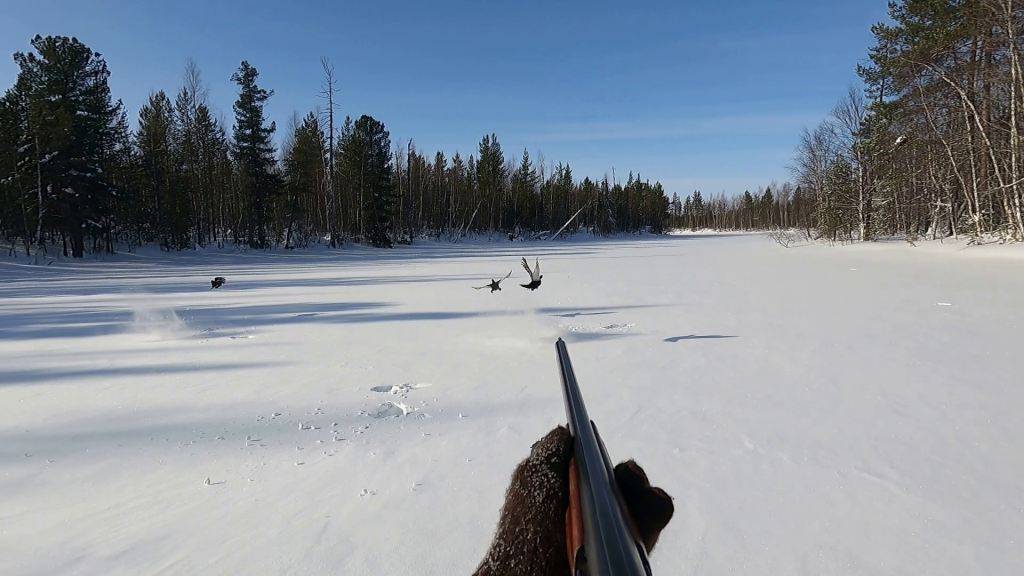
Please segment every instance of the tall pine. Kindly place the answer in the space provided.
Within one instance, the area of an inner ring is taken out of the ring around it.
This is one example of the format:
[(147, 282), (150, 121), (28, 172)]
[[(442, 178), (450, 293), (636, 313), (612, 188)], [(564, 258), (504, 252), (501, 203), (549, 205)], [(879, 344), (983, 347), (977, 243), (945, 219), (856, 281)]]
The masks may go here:
[(238, 183), (242, 206), (241, 225), (245, 240), (251, 248), (269, 248), (268, 227), (270, 223), (271, 205), (279, 187), (278, 176), (275, 170), (275, 148), (272, 141), (272, 136), (276, 129), (274, 121), (267, 125), (264, 114), (264, 104), (274, 93), (257, 85), (258, 71), (246, 61), (242, 61), (237, 71), (230, 79), (239, 86), (239, 95), (233, 107), (235, 116), (233, 153), (238, 172)]
[(355, 202), (359, 214), (360, 232), (366, 234), (365, 240), (377, 247), (390, 247), (392, 243), (390, 233), (393, 226), (397, 205), (392, 178), (393, 170), (390, 152), (391, 143), (389, 134), (382, 123), (367, 115), (363, 115), (352, 124), (350, 130), (348, 120), (342, 131), (339, 159), (341, 166), (339, 173), (343, 185)]
[(162, 248), (168, 250), (183, 249), (189, 245), (191, 220), (190, 209), (180, 175), (176, 145), (179, 130), (171, 102), (163, 90), (152, 94), (140, 110), (136, 139), (141, 167), (141, 188), (139, 196), (150, 215), (147, 219), (153, 228), (141, 234), (158, 240)]
[(42, 205), (39, 213), (47, 220), (41, 226), (55, 231), (60, 237), (66, 253), (79, 258), (85, 254), (87, 236), (97, 240), (106, 234), (105, 225), (113, 210), (113, 188), (103, 169), (108, 146), (115, 140), (111, 136), (120, 116), (120, 104), (112, 101), (108, 83), (109, 71), (103, 57), (75, 38), (60, 36), (35, 36), (32, 41), (34, 52), (16, 53), (14, 57), (20, 69), (18, 82), (25, 88), (28, 98), (27, 120), (37, 173), (37, 186)]

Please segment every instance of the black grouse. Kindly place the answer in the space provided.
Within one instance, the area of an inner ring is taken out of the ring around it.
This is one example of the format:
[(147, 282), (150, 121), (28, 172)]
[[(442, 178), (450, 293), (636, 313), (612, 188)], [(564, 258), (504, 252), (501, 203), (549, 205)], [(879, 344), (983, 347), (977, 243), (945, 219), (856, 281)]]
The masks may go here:
[(492, 293), (496, 291), (501, 291), (500, 285), (502, 281), (510, 277), (512, 273), (511, 269), (510, 271), (506, 276), (502, 278), (497, 280), (491, 279), (491, 282), (487, 285), (476, 287), (472, 287), (475, 289), (480, 290), (478, 289), (490, 288)]
[(531, 280), (528, 284), (521, 284), (519, 285), (532, 291), (537, 289), (541, 285), (541, 281), (543, 277), (540, 273), (539, 259), (535, 259), (535, 266), (532, 271), (525, 257), (522, 260), (522, 264), (524, 268), (530, 276)]

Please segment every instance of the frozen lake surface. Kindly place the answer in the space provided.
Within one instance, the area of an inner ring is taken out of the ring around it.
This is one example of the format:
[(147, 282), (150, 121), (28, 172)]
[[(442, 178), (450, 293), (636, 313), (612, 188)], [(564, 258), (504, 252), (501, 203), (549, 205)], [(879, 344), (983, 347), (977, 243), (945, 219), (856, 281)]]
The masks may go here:
[[(1021, 337), (1024, 320), (1024, 261), (1018, 248), (963, 248), (890, 244), (782, 248), (762, 235), (683, 235), (548, 243), (429, 243), (387, 251), (354, 247), (339, 251), (159, 254), (154, 252), (38, 267), (0, 260), (0, 575), (98, 574), (470, 574), (487, 547), (509, 474), (537, 438), (565, 419), (552, 342), (567, 340), (585, 399), (614, 459), (634, 458), (675, 498), (677, 512), (651, 558), (655, 574), (1024, 574), (1024, 400)], [(522, 256), (540, 258), (544, 280), (537, 292), (523, 290)], [(501, 293), (471, 290), (513, 270)], [(209, 290), (209, 279), (225, 275), (225, 288)]]

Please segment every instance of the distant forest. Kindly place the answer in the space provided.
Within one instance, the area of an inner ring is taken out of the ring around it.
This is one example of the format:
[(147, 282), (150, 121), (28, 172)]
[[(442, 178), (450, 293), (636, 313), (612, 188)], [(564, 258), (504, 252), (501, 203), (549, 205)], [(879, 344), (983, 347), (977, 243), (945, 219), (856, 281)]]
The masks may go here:
[(935, 238), (964, 235), (975, 240), (994, 237), (1009, 241), (1024, 241), (1024, 148), (1021, 135), (1024, 89), (1021, 56), (1024, 3), (1019, 0), (904, 0), (889, 3), (890, 22), (872, 27), (875, 41), (864, 64), (857, 68), (866, 90), (851, 89), (819, 127), (803, 131), (793, 162), (794, 185), (786, 184), (743, 195), (706, 198), (695, 192), (680, 203), (675, 197), (670, 208), (675, 218), (686, 228), (761, 229), (780, 227), (801, 229), (810, 237), (831, 240), (870, 240), (878, 237)]
[(154, 243), (170, 251), (232, 242), (253, 248), (302, 247), (314, 243), (360, 242), (385, 247), (425, 235), (455, 239), (470, 233), (495, 232), (511, 237), (546, 237), (585, 230), (598, 234), (664, 230), (668, 222), (668, 200), (661, 186), (629, 173), (625, 183), (575, 178), (568, 164), (549, 166), (523, 155), (507, 159), (495, 134), (484, 135), (474, 155), (423, 154), (412, 142), (393, 146), (384, 123), (370, 116), (336, 116), (338, 86), (332, 67), (325, 61), (320, 86), (325, 108), (291, 120), (279, 151), (275, 145), (276, 124), (265, 117), (264, 105), (274, 92), (260, 85), (258, 69), (244, 60), (230, 80), (237, 85), (233, 126), (223, 126), (209, 106), (198, 67), (191, 62), (186, 66), (183, 84), (172, 97), (163, 91), (153, 92), (139, 111), (136, 131), (131, 131), (124, 106), (110, 95), (108, 66), (102, 56), (73, 37), (36, 37), (31, 42), (31, 51), (13, 55), (20, 70), (15, 84), (0, 98), (0, 231), (13, 252), (62, 254), (73, 257)]
[(0, 100), (0, 231), (11, 252), (81, 255), (155, 243), (169, 251), (229, 243), (261, 248), (361, 242), (384, 247), (426, 236), (455, 240), (471, 233), (496, 233), (513, 238), (549, 238), (564, 233), (661, 232), (670, 228), (797, 229), (810, 238), (834, 241), (957, 236), (1024, 241), (1024, 149), (1021, 132), (1024, 80), (1020, 57), (1024, 3), (1020, 0), (902, 0), (890, 3), (890, 21), (873, 26), (875, 41), (858, 73), (865, 85), (848, 93), (821, 124), (802, 133), (792, 164), (793, 181), (735, 195), (673, 194), (669, 201), (661, 184), (629, 174), (625, 180), (576, 178), (568, 164), (549, 165), (526, 154), (506, 156), (496, 135), (484, 135), (473, 155), (423, 153), (410, 141), (393, 145), (384, 123), (366, 114), (354, 119), (336, 114), (337, 79), (326, 60), (318, 84), (324, 107), (292, 119), (276, 147), (277, 125), (264, 116), (264, 104), (274, 93), (260, 85), (258, 69), (243, 61), (231, 79), (237, 86), (233, 124), (225, 127), (209, 107), (198, 67), (188, 62), (182, 84), (173, 95), (155, 91), (141, 108), (133, 132), (122, 104), (111, 96), (105, 59), (73, 37), (35, 37), (28, 52), (13, 55), (21, 72)]

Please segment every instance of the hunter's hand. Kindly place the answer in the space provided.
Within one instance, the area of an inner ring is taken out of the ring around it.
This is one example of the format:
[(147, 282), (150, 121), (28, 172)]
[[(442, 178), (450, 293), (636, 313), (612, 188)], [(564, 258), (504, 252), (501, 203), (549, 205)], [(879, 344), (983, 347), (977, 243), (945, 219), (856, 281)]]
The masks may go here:
[[(572, 438), (565, 426), (558, 426), (533, 445), (529, 456), (514, 469), (492, 544), (473, 576), (566, 576), (569, 572), (565, 528), (565, 515), (568, 505), (568, 468), (572, 453)], [(671, 497), (661, 489), (651, 486), (642, 468), (632, 460), (618, 464), (614, 470), (616, 481), (648, 553), (652, 550), (660, 533), (671, 519), (674, 509)]]

